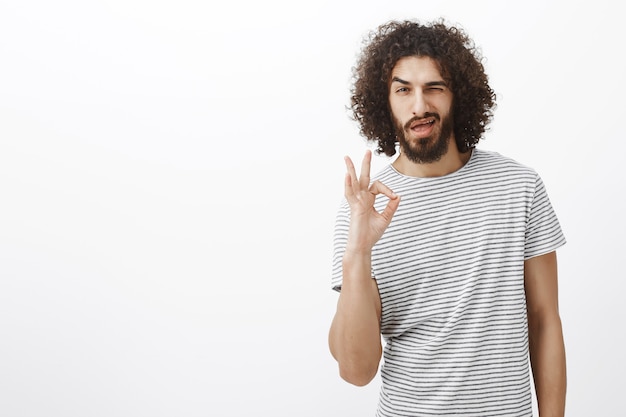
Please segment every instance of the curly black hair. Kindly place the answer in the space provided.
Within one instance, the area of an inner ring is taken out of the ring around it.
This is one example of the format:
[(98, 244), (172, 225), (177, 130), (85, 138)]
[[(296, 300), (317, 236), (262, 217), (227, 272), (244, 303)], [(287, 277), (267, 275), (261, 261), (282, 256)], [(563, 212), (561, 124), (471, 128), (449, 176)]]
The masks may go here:
[(389, 104), (389, 84), (391, 71), (400, 58), (410, 56), (426, 56), (435, 60), (445, 81), (449, 84), (453, 94), (452, 114), (453, 118), (453, 130), (459, 151), (464, 152), (476, 146), (493, 116), (496, 96), (490, 87), (482, 62), (482, 56), (472, 41), (462, 29), (448, 25), (442, 20), (424, 24), (409, 20), (388, 22), (380, 26), (366, 37), (361, 56), (353, 70), (354, 83), (351, 92), (351, 107), (354, 120), (360, 124), (360, 134), (369, 141), (378, 142), (377, 152), (391, 156), (396, 153), (396, 130)]

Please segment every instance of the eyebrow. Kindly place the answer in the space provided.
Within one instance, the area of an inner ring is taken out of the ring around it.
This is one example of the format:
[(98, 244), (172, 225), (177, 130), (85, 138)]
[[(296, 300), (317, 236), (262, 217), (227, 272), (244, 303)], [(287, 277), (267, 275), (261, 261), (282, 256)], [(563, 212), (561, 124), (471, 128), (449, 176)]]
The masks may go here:
[(427, 82), (425, 85), (429, 87), (432, 86), (442, 86), (447, 87), (447, 83), (444, 81), (433, 81), (431, 82)]
[(394, 76), (392, 79), (392, 83), (395, 82), (397, 82), (401, 84), (407, 85), (411, 84), (407, 81), (399, 78), (400, 77)]
[[(425, 83), (425, 86), (429, 87), (434, 86), (442, 86), (447, 87), (447, 86), (446, 82), (442, 80), (443, 81), (432, 81)], [(397, 82), (404, 85), (410, 85), (410, 82), (407, 81), (400, 78), (396, 76), (395, 75), (392, 79), (392, 83)]]

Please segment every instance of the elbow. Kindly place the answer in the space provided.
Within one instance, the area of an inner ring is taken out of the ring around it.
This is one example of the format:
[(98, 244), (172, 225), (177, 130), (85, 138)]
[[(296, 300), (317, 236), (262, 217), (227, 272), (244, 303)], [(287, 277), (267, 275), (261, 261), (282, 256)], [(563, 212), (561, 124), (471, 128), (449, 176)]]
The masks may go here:
[(528, 322), (529, 332), (535, 334), (550, 330), (562, 331), (562, 325), (560, 316), (557, 310), (539, 311), (532, 311), (528, 310)]
[(335, 333), (332, 328), (329, 337), (329, 345), (330, 351), (333, 357), (337, 362), (340, 376), (343, 380), (353, 385), (361, 387), (370, 383), (376, 376), (382, 355), (382, 347), (378, 338), (378, 343), (362, 343), (357, 349), (349, 343), (343, 342), (340, 338), (334, 337)]
[(339, 372), (342, 379), (351, 384), (360, 387), (365, 386), (371, 382), (374, 378), (378, 370), (378, 365), (356, 366), (343, 366), (340, 364), (339, 368)]
[(353, 385), (361, 387), (367, 385), (373, 380), (377, 373), (381, 355), (380, 348), (376, 354), (364, 355), (346, 355), (345, 352), (337, 352), (331, 342), (331, 352), (338, 364), (339, 372), (340, 377), (345, 381)]

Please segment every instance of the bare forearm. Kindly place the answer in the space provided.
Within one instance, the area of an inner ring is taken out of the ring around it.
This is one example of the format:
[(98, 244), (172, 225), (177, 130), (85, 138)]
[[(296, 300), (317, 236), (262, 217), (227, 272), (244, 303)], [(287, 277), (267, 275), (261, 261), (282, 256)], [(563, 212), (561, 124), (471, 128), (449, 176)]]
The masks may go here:
[(561, 322), (557, 314), (547, 318), (534, 318), (529, 315), (529, 332), (530, 354), (540, 417), (563, 417), (565, 412), (566, 382), (566, 361)]
[[(371, 264), (372, 249), (389, 225), (394, 214), (399, 206), (400, 198), (379, 181), (370, 182), (371, 151), (367, 151), (364, 157), (360, 176), (357, 177), (354, 165), (349, 157), (345, 158), (347, 171), (344, 182), (346, 200), (350, 208), (350, 225), (342, 263), (343, 279), (341, 292), (329, 335), (329, 344), (332, 355), (338, 361), (340, 374), (344, 380), (356, 385), (367, 385), (376, 374), (382, 353), (380, 329), (381, 309), (381, 302), (376, 281), (372, 279)], [(376, 210), (374, 204), (378, 195), (383, 195), (389, 200), (381, 213)]]
[(380, 332), (380, 300), (377, 288), (372, 279), (369, 254), (355, 256), (345, 256), (343, 264), (344, 272), (343, 282), (336, 313), (331, 326), (329, 337), (330, 351), (338, 362), (341, 376), (347, 381), (356, 385), (364, 385), (370, 382), (377, 372), (382, 352)]

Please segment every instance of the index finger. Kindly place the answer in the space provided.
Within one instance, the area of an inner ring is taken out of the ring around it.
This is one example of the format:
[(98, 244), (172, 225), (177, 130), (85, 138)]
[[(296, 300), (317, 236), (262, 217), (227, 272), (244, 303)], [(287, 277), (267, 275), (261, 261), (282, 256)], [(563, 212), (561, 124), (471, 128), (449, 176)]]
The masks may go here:
[(375, 195), (382, 194), (386, 196), (390, 199), (393, 200), (395, 199), (399, 196), (394, 192), (387, 186), (383, 183), (377, 180), (373, 182), (369, 189), (370, 192)]

